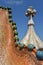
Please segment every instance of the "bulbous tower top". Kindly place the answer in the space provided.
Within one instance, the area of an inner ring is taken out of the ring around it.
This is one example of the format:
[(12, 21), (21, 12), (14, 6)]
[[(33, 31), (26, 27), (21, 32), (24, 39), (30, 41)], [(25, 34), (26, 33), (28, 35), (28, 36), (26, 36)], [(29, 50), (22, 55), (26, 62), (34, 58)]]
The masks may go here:
[(34, 7), (31, 6), (27, 9), (26, 16), (30, 16), (34, 17), (35, 13), (36, 15), (36, 10), (32, 8)]
[(30, 18), (28, 23), (29, 27), (30, 25), (34, 25), (33, 18), (35, 16), (36, 12), (35, 8), (34, 10), (32, 6), (31, 6), (27, 9), (26, 16)]

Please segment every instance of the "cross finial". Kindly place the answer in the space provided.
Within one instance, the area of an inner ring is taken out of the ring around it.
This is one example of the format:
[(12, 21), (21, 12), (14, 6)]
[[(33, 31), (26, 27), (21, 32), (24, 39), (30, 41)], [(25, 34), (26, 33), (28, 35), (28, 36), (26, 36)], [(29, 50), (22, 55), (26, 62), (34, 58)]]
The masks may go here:
[(31, 6), (27, 9), (26, 16), (28, 16), (32, 15), (32, 17), (36, 14), (36, 10), (32, 8), (34, 7)]

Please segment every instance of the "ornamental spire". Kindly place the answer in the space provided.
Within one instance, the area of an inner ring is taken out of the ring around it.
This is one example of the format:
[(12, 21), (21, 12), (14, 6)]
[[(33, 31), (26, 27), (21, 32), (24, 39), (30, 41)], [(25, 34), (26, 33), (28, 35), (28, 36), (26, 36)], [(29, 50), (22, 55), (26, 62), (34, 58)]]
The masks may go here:
[(31, 7), (33, 6), (30, 6), (27, 10), (26, 14), (27, 18), (29, 15), (30, 21), (29, 19), (28, 25), (34, 25), (33, 18), (36, 13), (36, 10)]
[[(35, 16), (36, 12), (36, 10), (31, 7), (33, 6), (31, 6), (27, 9), (26, 16), (29, 17), (28, 25), (29, 27), (27, 32), (23, 39), (21, 40), (21, 44), (22, 43), (27, 47), (31, 47), (31, 48), (31, 50), (34, 46), (36, 49), (43, 48), (43, 43), (40, 39), (36, 33), (34, 29), (34, 25), (33, 18)], [(33, 46), (31, 46), (31, 45), (32, 45)]]

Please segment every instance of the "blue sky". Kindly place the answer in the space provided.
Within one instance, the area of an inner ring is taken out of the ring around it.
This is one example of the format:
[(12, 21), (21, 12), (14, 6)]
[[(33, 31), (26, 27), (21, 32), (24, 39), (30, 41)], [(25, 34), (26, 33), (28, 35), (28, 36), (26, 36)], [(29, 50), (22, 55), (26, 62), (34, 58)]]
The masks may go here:
[(43, 39), (43, 0), (0, 0), (0, 5), (7, 7), (11, 7), (12, 9), (12, 17), (14, 22), (16, 22), (18, 30), (17, 28), (17, 30), (19, 34), (20, 35), (18, 35), (20, 40), (24, 37), (27, 31), (28, 27), (27, 25), (28, 19), (25, 15), (26, 12), (28, 7), (30, 6), (34, 6), (32, 7), (35, 8), (37, 11), (37, 13), (34, 18), (35, 28), (36, 33), (38, 34), (42, 41)]

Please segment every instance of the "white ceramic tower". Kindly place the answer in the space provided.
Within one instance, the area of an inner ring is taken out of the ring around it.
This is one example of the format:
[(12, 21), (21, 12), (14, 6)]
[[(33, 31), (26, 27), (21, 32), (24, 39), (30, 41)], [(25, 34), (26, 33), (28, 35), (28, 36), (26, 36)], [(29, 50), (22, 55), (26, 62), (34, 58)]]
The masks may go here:
[(36, 13), (36, 10), (31, 7), (33, 6), (30, 6), (28, 10), (27, 8), (26, 16), (29, 17), (28, 25), (28, 29), (27, 33), (23, 39), (22, 38), (21, 43), (25, 44), (26, 47), (28, 44), (32, 44), (37, 48), (35, 49), (43, 48), (43, 43), (40, 39), (36, 34), (34, 30), (34, 23), (33, 18)]

